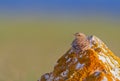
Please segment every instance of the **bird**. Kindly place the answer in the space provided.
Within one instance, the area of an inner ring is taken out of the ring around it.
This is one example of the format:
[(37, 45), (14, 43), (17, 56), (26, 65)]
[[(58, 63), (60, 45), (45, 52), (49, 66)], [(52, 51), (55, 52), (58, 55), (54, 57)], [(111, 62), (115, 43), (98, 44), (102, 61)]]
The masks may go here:
[(77, 32), (77, 33), (74, 34), (75, 38), (72, 43), (71, 45), (72, 45), (73, 50), (77, 53), (79, 53), (88, 49), (89, 47), (89, 41), (86, 35), (82, 33)]

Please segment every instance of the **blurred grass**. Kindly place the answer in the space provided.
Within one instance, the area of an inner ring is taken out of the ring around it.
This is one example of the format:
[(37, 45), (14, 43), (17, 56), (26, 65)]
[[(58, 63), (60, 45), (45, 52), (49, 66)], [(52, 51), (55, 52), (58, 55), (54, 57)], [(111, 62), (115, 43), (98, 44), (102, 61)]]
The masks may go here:
[(76, 19), (78, 20), (72, 19), (53, 19), (25, 18), (12, 18), (6, 19), (8, 18), (4, 18), (0, 19), (0, 81), (35, 81), (43, 74), (47, 72), (53, 71), (53, 67), (56, 62), (56, 60), (66, 52), (70, 47), (71, 42), (74, 38), (73, 34), (76, 32), (82, 32), (88, 35), (95, 35), (105, 42), (110, 49), (118, 56), (120, 56), (119, 52), (120, 48), (120, 42), (119, 44), (120, 39), (119, 34), (120, 36), (120, 24), (115, 22), (103, 20), (93, 19)]

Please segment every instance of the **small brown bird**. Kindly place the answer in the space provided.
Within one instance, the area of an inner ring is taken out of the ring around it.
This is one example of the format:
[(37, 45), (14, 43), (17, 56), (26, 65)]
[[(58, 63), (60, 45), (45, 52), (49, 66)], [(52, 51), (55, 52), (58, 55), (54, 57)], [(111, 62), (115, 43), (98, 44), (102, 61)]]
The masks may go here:
[(73, 42), (72, 41), (72, 45), (73, 51), (74, 49), (76, 53), (77, 53), (81, 52), (89, 48), (89, 41), (85, 34), (81, 33), (75, 33), (74, 36), (75, 34), (75, 38)]

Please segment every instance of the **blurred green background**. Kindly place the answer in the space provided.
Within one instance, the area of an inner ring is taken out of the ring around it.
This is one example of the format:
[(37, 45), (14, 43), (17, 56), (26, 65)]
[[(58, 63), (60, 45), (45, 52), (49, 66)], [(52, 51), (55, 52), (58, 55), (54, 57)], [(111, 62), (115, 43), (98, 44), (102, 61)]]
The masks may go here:
[(55, 63), (56, 63), (57, 59), (61, 57), (70, 47), (72, 45), (70, 45), (74, 38), (73, 34), (77, 32), (82, 32), (86, 34), (87, 35), (95, 35), (105, 42), (110, 49), (118, 56), (120, 56), (119, 52), (120, 48), (120, 42), (119, 44), (120, 38), (120, 25), (119, 21), (112, 20), (99, 17), (85, 18), (86, 17), (80, 18), (74, 18), (70, 17), (66, 18), (62, 17), (50, 17), (46, 18), (42, 17), (11, 17), (13, 18), (7, 17), (9, 18), (1, 17), (0, 22), (0, 81), (36, 81), (43, 74), (52, 71)]

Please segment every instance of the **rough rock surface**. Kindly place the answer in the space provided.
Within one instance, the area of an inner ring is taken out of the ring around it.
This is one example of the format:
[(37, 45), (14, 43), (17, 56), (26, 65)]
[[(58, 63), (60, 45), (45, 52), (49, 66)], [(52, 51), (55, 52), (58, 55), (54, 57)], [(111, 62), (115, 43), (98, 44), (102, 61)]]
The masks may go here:
[[(73, 43), (70, 49), (59, 59), (58, 60), (55, 66), (53, 71), (49, 73), (47, 73), (41, 76), (40, 80), (37, 81), (120, 81), (120, 58), (119, 58), (112, 53), (108, 48), (100, 39), (95, 36), (89, 36), (91, 37), (87, 37), (87, 40), (90, 42), (86, 45), (88, 45), (86, 49), (78, 52), (78, 51), (76, 53), (76, 48), (74, 46), (73, 48)], [(78, 45), (84, 43), (77, 43)], [(82, 48), (78, 49), (77, 50), (79, 50)]]

